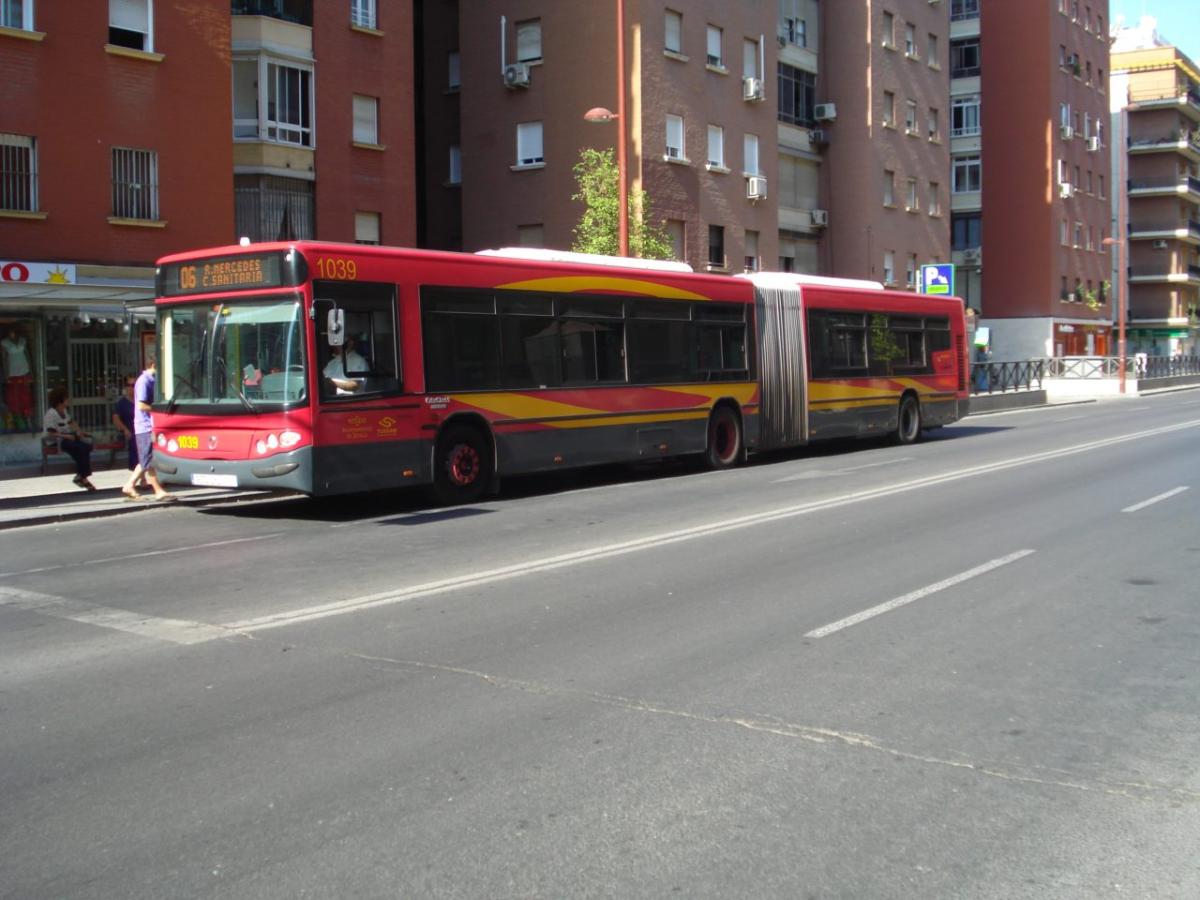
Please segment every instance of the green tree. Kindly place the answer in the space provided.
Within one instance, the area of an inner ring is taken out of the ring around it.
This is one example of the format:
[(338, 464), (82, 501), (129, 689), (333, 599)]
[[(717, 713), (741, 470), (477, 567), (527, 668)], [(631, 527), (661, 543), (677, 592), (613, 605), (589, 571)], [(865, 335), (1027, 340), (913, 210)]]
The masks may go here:
[[(572, 251), (616, 256), (619, 252), (618, 222), (619, 218), (618, 173), (614, 150), (584, 148), (573, 170), (579, 191), (570, 198), (584, 204), (584, 212), (574, 231), (575, 238)], [(650, 259), (674, 259), (674, 254), (670, 239), (662, 225), (648, 222), (646, 216), (648, 202), (645, 190), (630, 191), (629, 204), (628, 242), (630, 255)]]

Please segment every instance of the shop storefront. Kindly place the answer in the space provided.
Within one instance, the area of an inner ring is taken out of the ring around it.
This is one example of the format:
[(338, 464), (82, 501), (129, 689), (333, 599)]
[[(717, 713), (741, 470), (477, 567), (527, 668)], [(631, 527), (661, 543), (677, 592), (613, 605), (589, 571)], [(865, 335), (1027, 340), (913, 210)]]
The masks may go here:
[(153, 342), (153, 269), (123, 268), (77, 264), (0, 260), (0, 469), (32, 465), (40, 462), (40, 438), (49, 390), (66, 387), (72, 416), (101, 442), (113, 437), (112, 410), (126, 376), (141, 371), (146, 350)]
[(1115, 354), (1115, 346), (1112, 337), (1112, 327), (1109, 323), (1096, 324), (1085, 322), (1055, 322), (1053, 336), (1054, 356), (1058, 357), (1109, 356)]

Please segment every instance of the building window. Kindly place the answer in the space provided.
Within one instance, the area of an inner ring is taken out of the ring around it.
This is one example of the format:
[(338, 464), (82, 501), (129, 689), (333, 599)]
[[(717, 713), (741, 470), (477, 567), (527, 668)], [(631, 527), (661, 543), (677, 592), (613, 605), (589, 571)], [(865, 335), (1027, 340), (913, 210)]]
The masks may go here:
[(909, 177), (906, 182), (906, 210), (912, 212), (919, 211), (918, 183), (916, 178)]
[(381, 241), (380, 214), (376, 212), (355, 212), (355, 243), (362, 244), (379, 245)]
[(906, 100), (906, 134), (914, 135), (918, 133), (917, 118), (917, 105), (915, 101), (911, 100)]
[(672, 249), (673, 259), (681, 261), (686, 260), (686, 224), (683, 220), (670, 219), (666, 220), (666, 230)]
[(722, 39), (722, 29), (712, 25), (708, 25), (706, 36), (706, 61), (709, 66), (723, 68)]
[(375, 0), (350, 0), (351, 14), (351, 25), (375, 30), (377, 21)]
[(128, 148), (112, 148), (112, 215), (117, 218), (157, 221), (159, 217), (157, 155), (154, 151)]
[(885, 128), (895, 128), (895, 96), (893, 92), (884, 90), (883, 94), (882, 115), (882, 123)]
[(746, 39), (743, 43), (743, 77), (759, 77), (760, 73), (759, 62), (759, 44), (757, 40)]
[(759, 256), (759, 232), (748, 230), (745, 233), (744, 266), (745, 271), (750, 272), (754, 272), (759, 271), (760, 267)]
[(461, 183), (461, 149), (460, 145), (455, 144), (449, 146), (448, 173), (448, 184), (456, 185)]
[(981, 72), (981, 47), (979, 38), (951, 41), (951, 78), (958, 78), (979, 76)]
[(917, 260), (917, 255), (911, 253), (907, 255), (906, 266), (906, 287), (910, 290), (915, 290), (916, 286)]
[(544, 163), (543, 146), (543, 122), (534, 122), (518, 123), (517, 128), (517, 166), (532, 166)]
[(33, 10), (34, 0), (0, 0), (0, 26), (20, 30), (33, 31)]
[(928, 196), (928, 212), (930, 216), (941, 216), (940, 188), (940, 184), (936, 182), (930, 182)]
[(954, 21), (975, 18), (979, 18), (979, 0), (952, 0), (950, 16), (951, 20)]
[(927, 36), (927, 63), (930, 68), (941, 69), (941, 64), (939, 56), (939, 36), (930, 32)]
[(286, 65), (268, 62), (266, 84), (266, 108), (265, 131), (267, 140), (313, 147), (312, 123), (313, 104), (311, 71)]
[(1102, 174), (1098, 174), (1098, 197), (1101, 199), (1105, 199), (1105, 176)]
[(153, 11), (152, 0), (109, 0), (109, 27), (108, 44), (153, 53)]
[(978, 94), (954, 97), (952, 111), (952, 137), (961, 137), (978, 135), (981, 131), (980, 122), (980, 98)]
[(953, 160), (953, 176), (952, 193), (958, 193), (976, 192), (981, 190), (981, 160), (978, 154), (956, 156)]
[(353, 95), (353, 141), (357, 143), (375, 145), (379, 145), (378, 116), (378, 99), (373, 97)]
[(956, 214), (952, 216), (952, 250), (962, 250), (980, 247), (982, 243), (981, 233), (982, 229), (982, 217), (980, 212), (960, 215)]
[(708, 125), (708, 157), (707, 162), (709, 166), (724, 169), (723, 129), (719, 126)]
[(787, 124), (810, 127), (814, 124), (815, 90), (815, 76), (811, 73), (783, 63), (777, 63), (778, 81), (778, 120)]
[(885, 11), (882, 15), (881, 32), (881, 45), (888, 48), (894, 48), (895, 19), (893, 14)]
[(905, 24), (905, 53), (907, 57), (914, 59), (918, 57), (915, 36), (915, 27), (911, 24)]
[(928, 138), (931, 142), (940, 140), (940, 123), (939, 110), (935, 108), (929, 108), (927, 118), (927, 126)]
[[(1060, 245), (1065, 246), (1069, 246), (1069, 221), (1063, 218), (1060, 222)], [(1064, 278), (1064, 285), (1063, 289), (1065, 294), (1066, 289), (1065, 284), (1065, 275)]]
[(883, 258), (883, 280), (885, 284), (890, 285), (895, 284), (895, 270), (894, 251), (884, 251)]
[(883, 175), (883, 204), (886, 208), (895, 206), (894, 192), (895, 172), (885, 168)]
[(536, 224), (518, 225), (517, 229), (518, 235), (518, 246), (527, 247), (535, 247), (539, 248), (545, 246), (544, 231), (544, 225), (540, 223)]
[(448, 53), (447, 60), (447, 87), (451, 90), (457, 90), (461, 88), (461, 61), (460, 52), (456, 50)]
[(708, 263), (710, 267), (725, 268), (724, 226), (710, 225), (708, 229)]
[(33, 212), (38, 210), (36, 139), (30, 136), (0, 133), (0, 209), (12, 211)]
[(686, 160), (685, 149), (685, 138), (684, 121), (682, 117), (674, 115), (666, 115), (666, 143), (665, 154), (668, 159)]
[(759, 162), (759, 140), (757, 135), (751, 134), (744, 134), (744, 164), (743, 173), (749, 175), (756, 175), (761, 174)]
[(235, 224), (237, 237), (245, 236), (254, 241), (282, 241), (311, 239), (314, 235), (314, 185), (312, 181), (276, 176), (234, 174), (235, 206)]
[(1073, 246), (1076, 250), (1083, 246), (1083, 226), (1082, 222), (1076, 221), (1074, 225)]
[(526, 63), (538, 62), (542, 60), (542, 34), (540, 18), (516, 23), (515, 27), (517, 40), (517, 62)]
[(666, 51), (682, 55), (682, 14), (669, 9), (665, 11), (665, 38), (664, 47)]

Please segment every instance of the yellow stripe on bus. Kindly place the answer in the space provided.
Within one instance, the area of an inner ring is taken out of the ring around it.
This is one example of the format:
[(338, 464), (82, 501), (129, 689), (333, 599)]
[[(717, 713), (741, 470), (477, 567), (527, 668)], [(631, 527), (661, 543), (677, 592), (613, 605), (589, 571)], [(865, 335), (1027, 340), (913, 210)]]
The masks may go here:
[[(621, 424), (706, 416), (714, 401), (719, 398), (730, 397), (743, 406), (753, 399), (758, 386), (753, 383), (723, 383), (710, 385), (659, 386), (644, 389), (680, 395), (680, 408), (694, 407), (694, 411), (646, 409), (641, 411), (624, 413), (618, 409), (587, 407), (564, 403), (535, 395), (511, 392), (494, 392), (452, 395), (455, 401), (490, 413), (499, 418), (529, 421), (555, 420), (547, 423), (557, 427), (578, 427), (584, 424), (590, 425)], [(705, 400), (696, 402), (701, 396)]]
[(567, 293), (584, 292), (619, 292), (671, 299), (708, 301), (708, 297), (689, 291), (648, 281), (624, 278), (587, 276), (566, 276), (532, 279), (496, 286), (502, 290), (528, 290)]

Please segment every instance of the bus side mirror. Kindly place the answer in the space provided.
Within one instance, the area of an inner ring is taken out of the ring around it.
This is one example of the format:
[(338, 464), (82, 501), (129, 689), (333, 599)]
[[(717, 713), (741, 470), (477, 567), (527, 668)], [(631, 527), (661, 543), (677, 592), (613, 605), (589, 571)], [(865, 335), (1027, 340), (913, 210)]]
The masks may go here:
[(327, 338), (329, 346), (334, 347), (341, 347), (345, 342), (345, 331), (344, 310), (337, 308), (333, 308), (328, 312), (327, 327)]

